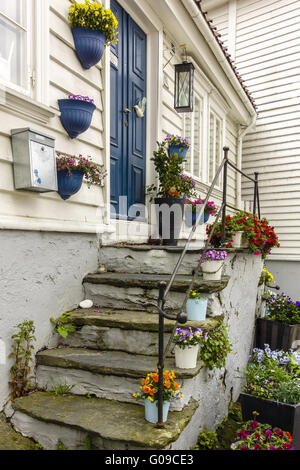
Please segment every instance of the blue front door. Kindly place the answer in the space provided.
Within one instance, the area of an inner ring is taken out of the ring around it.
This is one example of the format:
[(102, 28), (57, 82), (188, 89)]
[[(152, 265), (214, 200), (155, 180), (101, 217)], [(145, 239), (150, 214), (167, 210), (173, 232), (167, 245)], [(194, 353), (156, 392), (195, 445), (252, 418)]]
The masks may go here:
[(146, 96), (146, 35), (141, 29), (115, 0), (111, 0), (111, 9), (119, 23), (119, 42), (111, 47), (111, 146), (111, 203), (114, 209), (112, 217), (131, 220), (137, 217), (143, 218), (144, 214), (145, 194), (146, 147), (146, 108), (143, 117), (139, 117), (134, 107)]

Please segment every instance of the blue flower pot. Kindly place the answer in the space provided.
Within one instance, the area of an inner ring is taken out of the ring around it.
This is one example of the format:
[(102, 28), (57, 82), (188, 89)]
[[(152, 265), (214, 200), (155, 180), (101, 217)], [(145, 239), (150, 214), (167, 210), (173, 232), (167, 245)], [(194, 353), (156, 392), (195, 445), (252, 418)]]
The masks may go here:
[[(187, 226), (190, 227), (194, 226), (196, 223), (197, 216), (199, 212), (192, 212), (191, 210), (187, 209), (186, 212), (185, 221)], [(204, 223), (208, 222), (210, 215), (208, 214), (203, 214), (198, 223), (198, 225), (202, 225)]]
[(69, 199), (72, 195), (76, 194), (81, 188), (83, 180), (84, 173), (80, 171), (76, 170), (72, 170), (71, 176), (69, 175), (68, 170), (62, 170), (57, 172), (58, 184), (58, 191), (57, 191), (61, 198), (65, 200)]
[(100, 61), (103, 55), (106, 40), (106, 36), (103, 32), (89, 28), (76, 27), (78, 28), (72, 28), (72, 32), (76, 51), (78, 57), (84, 69), (89, 69)]
[[(148, 398), (144, 400), (145, 406), (145, 418), (148, 422), (153, 423), (157, 423), (158, 421), (158, 401), (151, 402)], [(166, 422), (167, 420), (170, 405), (170, 401), (164, 401), (163, 404), (163, 422)]]
[(71, 138), (75, 138), (79, 135), (87, 130), (90, 126), (92, 119), (93, 113), (96, 108), (95, 104), (87, 101), (71, 99), (62, 99), (58, 101), (59, 107), (61, 114), (60, 118), (63, 126), (66, 131)]
[(188, 320), (193, 321), (204, 321), (206, 318), (207, 306), (208, 302), (208, 298), (194, 299), (190, 299), (190, 297), (187, 301), (186, 306), (186, 311), (188, 319)]
[(169, 148), (169, 154), (170, 156), (174, 154), (180, 158), (184, 160), (188, 151), (189, 147), (178, 144), (176, 145), (170, 145)]

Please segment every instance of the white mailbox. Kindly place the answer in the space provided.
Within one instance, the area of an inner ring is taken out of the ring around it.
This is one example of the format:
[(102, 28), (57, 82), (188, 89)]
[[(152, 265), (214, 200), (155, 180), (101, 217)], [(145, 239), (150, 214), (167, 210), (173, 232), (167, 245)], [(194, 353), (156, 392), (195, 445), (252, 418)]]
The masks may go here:
[(14, 180), (16, 189), (30, 190), (37, 192), (44, 192), (57, 191), (57, 175), (55, 151), (55, 139), (28, 128), (22, 129), (15, 129), (11, 131), (12, 144), (14, 167)]

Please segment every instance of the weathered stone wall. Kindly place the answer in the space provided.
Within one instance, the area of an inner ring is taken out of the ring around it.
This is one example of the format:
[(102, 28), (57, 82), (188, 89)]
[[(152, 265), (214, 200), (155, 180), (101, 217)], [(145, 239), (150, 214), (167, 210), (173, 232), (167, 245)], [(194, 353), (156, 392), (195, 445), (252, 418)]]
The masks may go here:
[(0, 230), (0, 237), (0, 379), (0, 410), (9, 394), (8, 388), (10, 361), (7, 357), (11, 347), (11, 337), (16, 331), (15, 326), (25, 320), (33, 320), (36, 328), (36, 337), (35, 350), (48, 346), (53, 329), (49, 320), (51, 316), (57, 316), (78, 304), (84, 297), (82, 283), (84, 275), (96, 269), (98, 264), (98, 244), (96, 236), (83, 234), (51, 233)]

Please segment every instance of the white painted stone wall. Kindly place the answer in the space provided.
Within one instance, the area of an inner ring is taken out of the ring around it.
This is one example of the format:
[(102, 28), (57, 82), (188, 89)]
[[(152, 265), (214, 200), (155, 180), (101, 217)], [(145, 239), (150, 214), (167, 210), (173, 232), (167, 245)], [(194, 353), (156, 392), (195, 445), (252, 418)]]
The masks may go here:
[(36, 328), (36, 340), (34, 353), (49, 344), (53, 328), (49, 320), (51, 316), (57, 317), (78, 304), (84, 297), (82, 282), (84, 275), (96, 269), (98, 261), (98, 244), (96, 236), (85, 234), (46, 233), (13, 231), (0, 231), (0, 379), (0, 410), (9, 394), (8, 382), (11, 363), (8, 357), (11, 347), (11, 336), (16, 333), (16, 325), (26, 320), (33, 320)]

